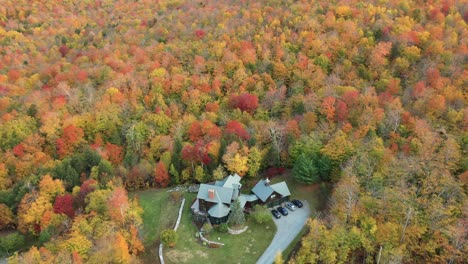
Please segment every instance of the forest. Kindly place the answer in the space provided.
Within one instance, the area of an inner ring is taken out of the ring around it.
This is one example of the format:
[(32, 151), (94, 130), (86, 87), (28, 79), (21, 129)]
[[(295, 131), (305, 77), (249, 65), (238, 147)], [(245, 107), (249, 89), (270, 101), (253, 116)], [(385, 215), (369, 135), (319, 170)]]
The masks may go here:
[(245, 178), (258, 179), (288, 169), (296, 180), (305, 184), (329, 184), (334, 187), (326, 210), (308, 221), (308, 231), (288, 263), (463, 263), (467, 256), (468, 116), (466, 97), (468, 78), (468, 2), (452, 0), (271, 0), (267, 1), (231, 0), (68, 0), (60, 1), (0, 0), (0, 253), (11, 263), (140, 263), (139, 256), (145, 249), (141, 241), (142, 210), (136, 198), (129, 198), (130, 191), (218, 180), (233, 172)]

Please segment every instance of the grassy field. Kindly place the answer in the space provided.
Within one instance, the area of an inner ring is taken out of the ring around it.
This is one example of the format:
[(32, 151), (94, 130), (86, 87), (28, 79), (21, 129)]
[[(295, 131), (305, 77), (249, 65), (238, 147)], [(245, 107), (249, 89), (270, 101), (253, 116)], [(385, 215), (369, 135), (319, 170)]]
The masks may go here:
[(165, 249), (165, 262), (171, 263), (255, 263), (270, 243), (277, 229), (272, 221), (267, 224), (259, 225), (248, 219), (247, 224), (250, 228), (245, 232), (238, 235), (231, 235), (214, 231), (209, 235), (208, 239), (225, 243), (225, 246), (220, 248), (210, 248), (203, 246), (195, 236), (197, 230), (192, 221), (190, 213), (190, 208), (192, 200), (196, 194), (186, 194), (186, 203), (178, 232), (179, 236), (179, 240), (176, 246), (172, 249)]
[(144, 263), (155, 263), (154, 260), (158, 256), (157, 249), (159, 245), (160, 234), (164, 229), (173, 228), (173, 226), (176, 221), (180, 204), (179, 202), (172, 202), (169, 196), (171, 194), (166, 191), (169, 189), (150, 189), (148, 190), (135, 192), (130, 194), (131, 197), (138, 196), (140, 206), (143, 208), (144, 212), (142, 216), (143, 220), (143, 228), (142, 232), (143, 236), (143, 240), (145, 247), (145, 253), (141, 256)]

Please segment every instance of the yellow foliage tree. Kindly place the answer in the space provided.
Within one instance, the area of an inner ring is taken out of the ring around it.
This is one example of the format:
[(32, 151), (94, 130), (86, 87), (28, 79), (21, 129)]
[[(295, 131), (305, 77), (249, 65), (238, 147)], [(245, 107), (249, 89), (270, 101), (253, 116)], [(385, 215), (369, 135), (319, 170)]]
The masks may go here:
[(28, 231), (36, 235), (39, 232), (38, 227), (40, 227), (43, 216), (46, 211), (52, 211), (53, 207), (47, 196), (39, 196), (33, 201), (34, 197), (28, 194), (26, 194), (19, 206), (18, 213), (18, 228), (21, 232), (25, 233)]
[(321, 152), (326, 155), (334, 162), (339, 163), (343, 161), (350, 154), (354, 151), (354, 148), (352, 143), (347, 139), (347, 135), (342, 131), (338, 131), (335, 135), (327, 144), (324, 148), (321, 149)]
[(8, 172), (6, 167), (4, 163), (0, 163), (0, 190), (3, 190), (9, 187), (11, 183), (10, 179), (8, 177)]
[(15, 222), (14, 216), (12, 212), (9, 208), (9, 207), (4, 204), (0, 204), (0, 230), (6, 229), (13, 226)]
[(69, 240), (68, 238), (65, 242), (64, 240), (63, 246), (64, 248), (69, 250), (70, 253), (76, 252), (81, 256), (85, 257), (87, 254), (89, 250), (93, 245), (93, 244), (87, 237), (80, 233), (76, 231), (73, 231), (70, 235)]
[(129, 263), (130, 261), (130, 256), (128, 248), (128, 245), (124, 238), (120, 232), (118, 232), (115, 237), (115, 254), (114, 254), (116, 263)]
[(55, 198), (55, 196), (59, 194), (63, 194), (65, 191), (65, 189), (62, 181), (58, 179), (54, 180), (53, 181), (52, 177), (48, 174), (44, 176), (43, 177), (39, 184), (40, 194), (40, 196), (44, 196), (51, 201)]
[(237, 142), (233, 142), (227, 147), (226, 152), (223, 156), (223, 161), (227, 170), (233, 173), (236, 173), (241, 176), (244, 176), (248, 170), (248, 148), (245, 146), (241, 148)]

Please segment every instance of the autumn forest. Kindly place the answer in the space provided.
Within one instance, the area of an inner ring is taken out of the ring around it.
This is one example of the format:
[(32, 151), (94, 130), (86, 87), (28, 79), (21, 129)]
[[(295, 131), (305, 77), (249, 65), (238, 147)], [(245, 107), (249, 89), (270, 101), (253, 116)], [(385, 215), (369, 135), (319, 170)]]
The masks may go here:
[(370, 0), (272, 0), (268, 1), (230, 0), (72, 0), (60, 1), (0, 0), (0, 255), (12, 263), (139, 263), (145, 248), (142, 241), (142, 210), (137, 198), (130, 195), (133, 191), (215, 181), (233, 173), (252, 180), (285, 172), (302, 184), (333, 186), (326, 208), (308, 221), (308, 230), (286, 263), (411, 263), (462, 263), (467, 257), (467, 227), (468, 110), (466, 106), (468, 38), (468, 2), (464, 0)]

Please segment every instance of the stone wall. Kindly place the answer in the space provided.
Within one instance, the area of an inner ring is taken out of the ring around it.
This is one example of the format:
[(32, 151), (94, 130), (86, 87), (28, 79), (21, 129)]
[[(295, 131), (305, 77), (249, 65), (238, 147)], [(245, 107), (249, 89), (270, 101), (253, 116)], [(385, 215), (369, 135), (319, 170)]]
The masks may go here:
[(211, 241), (207, 239), (203, 236), (202, 232), (199, 232), (200, 239), (204, 242), (205, 242), (209, 244), (213, 244), (221, 246), (224, 246), (224, 244), (219, 242)]
[(239, 230), (235, 230), (228, 228), (228, 232), (233, 235), (241, 234), (241, 233), (245, 232), (248, 228), (248, 226), (245, 226), (245, 227)]

